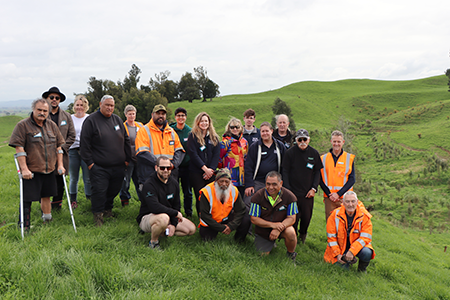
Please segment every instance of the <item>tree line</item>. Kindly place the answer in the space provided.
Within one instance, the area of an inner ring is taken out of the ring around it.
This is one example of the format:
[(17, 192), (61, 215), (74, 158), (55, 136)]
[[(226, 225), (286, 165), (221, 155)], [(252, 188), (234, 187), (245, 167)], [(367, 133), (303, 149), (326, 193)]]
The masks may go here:
[[(217, 84), (208, 77), (207, 71), (202, 65), (194, 69), (194, 73), (187, 72), (183, 74), (178, 82), (169, 79), (170, 72), (166, 71), (155, 74), (155, 78), (150, 78), (148, 85), (142, 85), (138, 86), (142, 72), (136, 64), (132, 64), (131, 69), (122, 81), (115, 82), (107, 79), (98, 79), (92, 75), (89, 79), (87, 92), (83, 93), (89, 101), (89, 108), (88, 113), (92, 113), (99, 107), (99, 103), (102, 97), (107, 94), (113, 96), (116, 104), (115, 113), (124, 118), (123, 111), (126, 105), (130, 104), (134, 105), (139, 113), (137, 118), (139, 121), (146, 122), (150, 119), (152, 110), (155, 105), (160, 104), (167, 106), (168, 103), (187, 100), (191, 102), (196, 99), (202, 99), (204, 103), (208, 97), (211, 99), (219, 95), (219, 85)], [(69, 111), (72, 112), (73, 102), (68, 107)]]

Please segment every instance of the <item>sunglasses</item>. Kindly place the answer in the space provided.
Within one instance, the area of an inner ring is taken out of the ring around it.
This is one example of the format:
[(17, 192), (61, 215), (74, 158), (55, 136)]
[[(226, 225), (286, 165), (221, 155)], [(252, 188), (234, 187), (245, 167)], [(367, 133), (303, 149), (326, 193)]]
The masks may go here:
[(49, 96), (50, 100), (57, 99), (55, 100), (60, 100), (60, 97), (58, 96), (50, 96), (50, 98)]
[(298, 138), (297, 141), (301, 141), (305, 142), (309, 139), (304, 137), (302, 138)]
[(159, 169), (164, 171), (165, 170), (172, 170), (172, 167), (170, 166), (160, 166), (158, 167)]
[(178, 114), (174, 117), (186, 117), (186, 115), (184, 114)]
[(240, 126), (230, 126), (230, 128), (231, 130), (236, 129), (240, 129)]

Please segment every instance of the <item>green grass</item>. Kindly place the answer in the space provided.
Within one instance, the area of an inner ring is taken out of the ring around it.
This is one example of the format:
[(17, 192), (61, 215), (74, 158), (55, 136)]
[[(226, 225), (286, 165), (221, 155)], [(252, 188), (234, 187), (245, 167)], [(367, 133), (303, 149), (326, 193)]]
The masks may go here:
[(74, 212), (78, 233), (74, 233), (66, 202), (61, 213), (54, 213), (54, 221), (46, 226), (41, 224), (38, 204), (33, 204), (31, 233), (23, 241), (17, 228), (19, 189), (13, 158), (14, 149), (6, 145), (18, 117), (0, 117), (0, 163), (2, 197), (0, 204), (0, 230), (0, 299), (7, 299), (233, 299), (336, 299), (346, 297), (357, 299), (450, 299), (450, 250), (443, 252), (449, 244), (450, 203), (448, 199), (450, 172), (447, 166), (450, 148), (447, 132), (450, 95), (447, 91), (445, 75), (413, 81), (346, 80), (334, 82), (300, 82), (277, 90), (251, 95), (231, 95), (203, 103), (170, 103), (171, 110), (183, 105), (188, 111), (188, 125), (199, 111), (207, 111), (213, 118), (218, 134), (222, 133), (229, 116), (242, 117), (243, 111), (250, 107), (256, 110), (258, 124), (272, 117), (271, 106), (277, 96), (291, 105), (298, 128), (305, 127), (311, 132), (311, 145), (323, 153), (329, 149), (329, 135), (332, 130), (347, 127), (347, 144), (357, 156), (356, 164), (357, 178), (355, 190), (373, 214), (373, 242), (377, 256), (364, 275), (358, 274), (355, 267), (348, 272), (323, 262), (326, 240), (324, 210), (320, 195), (316, 197), (313, 217), (306, 244), (297, 246), (297, 265), (291, 263), (285, 258), (286, 248), (281, 242), (268, 257), (259, 257), (249, 236), (245, 245), (236, 245), (231, 237), (221, 236), (214, 242), (204, 244), (197, 233), (192, 237), (162, 239), (163, 252), (155, 252), (148, 248), (149, 235), (140, 235), (135, 221), (139, 208), (134, 189), (130, 188), (134, 198), (129, 207), (122, 209), (117, 198), (113, 212), (118, 216), (99, 229), (94, 226), (89, 204), (81, 193), (80, 207)]

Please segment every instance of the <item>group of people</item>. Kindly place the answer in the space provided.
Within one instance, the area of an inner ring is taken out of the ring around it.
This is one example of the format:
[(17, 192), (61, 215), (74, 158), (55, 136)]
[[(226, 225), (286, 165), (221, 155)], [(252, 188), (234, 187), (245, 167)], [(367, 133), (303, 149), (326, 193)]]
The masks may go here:
[[(131, 197), (129, 189), (132, 179), (141, 205), (137, 219), (141, 231), (151, 233), (150, 248), (160, 249), (159, 236), (192, 236), (197, 230), (192, 220), (194, 201), (199, 221), (199, 234), (203, 240), (214, 240), (219, 233), (228, 235), (235, 230), (234, 240), (243, 242), (254, 226), (255, 244), (257, 250), (265, 254), (270, 253), (277, 239), (284, 239), (288, 256), (295, 261), (297, 240), (305, 243), (313, 210), (314, 198), (319, 184), (324, 192), (328, 244), (324, 258), (327, 262), (342, 264), (345, 268), (359, 259), (358, 270), (364, 271), (375, 253), (371, 244), (372, 228), (370, 214), (352, 190), (355, 182), (354, 155), (343, 151), (344, 137), (338, 130), (331, 133), (331, 150), (323, 155), (309, 145), (311, 136), (305, 128), (293, 133), (289, 131), (289, 118), (285, 115), (276, 116), (277, 129), (273, 129), (270, 123), (263, 121), (258, 129), (255, 125), (255, 110), (249, 109), (243, 113), (243, 123), (237, 118), (230, 118), (222, 138), (217, 134), (210, 116), (204, 111), (195, 116), (192, 128), (186, 124), (187, 110), (180, 107), (175, 110), (175, 123), (168, 124), (166, 108), (161, 103), (154, 107), (150, 121), (145, 125), (136, 121), (136, 108), (127, 104), (124, 113), (127, 119), (124, 123), (114, 112), (115, 102), (112, 96), (104, 95), (97, 111), (88, 116), (89, 102), (83, 95), (76, 96), (73, 107), (74, 114), (70, 115), (58, 106), (66, 98), (57, 87), (52, 87), (33, 103), (31, 116), (19, 122), (13, 131), (9, 145), (16, 148), (16, 155), (24, 181), (24, 221), (24, 228), (29, 229), (31, 205), (32, 201), (40, 201), (43, 221), (48, 222), (52, 220), (51, 210), (61, 207), (64, 184), (62, 176), (69, 170), (70, 178), (70, 198), (73, 208), (78, 207), (77, 194), (80, 166), (83, 172), (85, 195), (90, 201), (95, 224), (102, 227), (105, 218), (112, 217), (113, 199), (119, 194), (123, 206), (128, 205)], [(184, 198), (184, 217), (181, 212), (180, 183)]]

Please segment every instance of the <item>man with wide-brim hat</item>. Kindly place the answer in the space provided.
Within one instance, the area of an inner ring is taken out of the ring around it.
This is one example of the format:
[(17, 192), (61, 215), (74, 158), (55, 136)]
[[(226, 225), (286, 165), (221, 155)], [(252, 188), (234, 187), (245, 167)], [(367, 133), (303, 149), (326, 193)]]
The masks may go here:
[(215, 239), (219, 232), (228, 235), (233, 231), (236, 230), (234, 238), (237, 242), (244, 242), (250, 225), (250, 217), (246, 212), (246, 206), (237, 188), (232, 183), (230, 170), (227, 168), (223, 168), (217, 171), (214, 182), (210, 183), (200, 190), (200, 235), (203, 240), (211, 240)]
[[(59, 107), (60, 103), (64, 101), (66, 98), (64, 94), (60, 92), (59, 88), (54, 86), (42, 94), (42, 97), (48, 101), (50, 108), (49, 119), (56, 123), (66, 143), (62, 144), (64, 169), (69, 170), (69, 159), (68, 152), (70, 147), (75, 141), (76, 133), (71, 115)], [(55, 173), (57, 184), (57, 195), (54, 196), (52, 200), (52, 208), (57, 210), (61, 208), (62, 200), (64, 192), (64, 187), (63, 176)]]
[(173, 169), (171, 175), (174, 179), (178, 179), (178, 168), (183, 160), (185, 153), (178, 135), (173, 128), (170, 127), (166, 119), (167, 110), (165, 106), (161, 104), (156, 104), (152, 111), (152, 117), (148, 123), (142, 129), (137, 132), (135, 143), (137, 161), (139, 166), (138, 169), (138, 176), (140, 185), (144, 184), (147, 179), (155, 172), (156, 159), (161, 156), (165, 156), (169, 158), (173, 166)]

